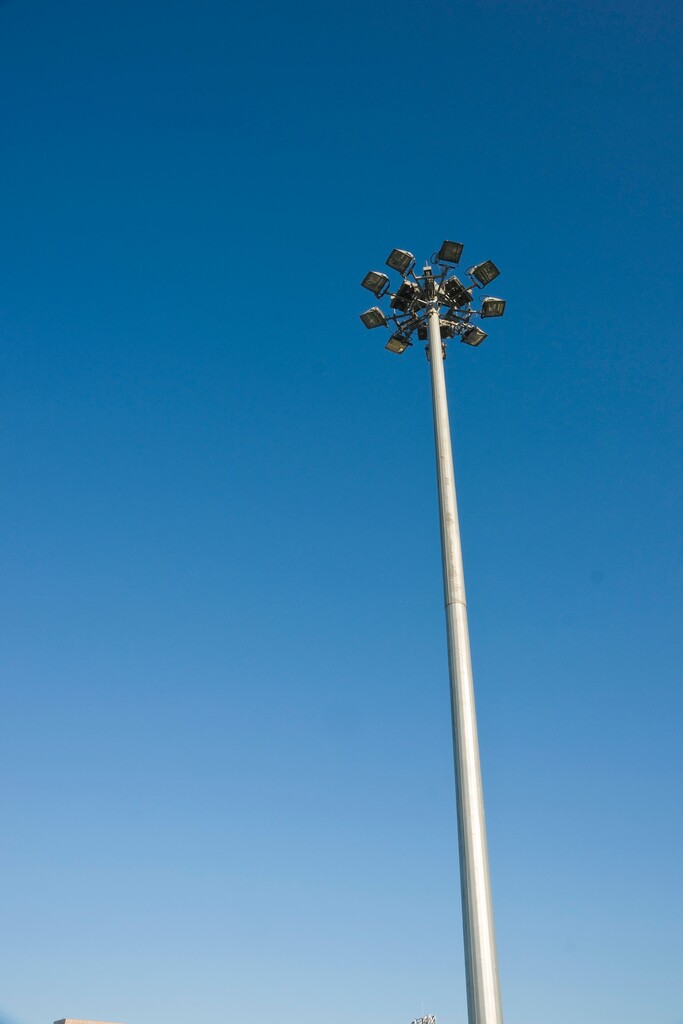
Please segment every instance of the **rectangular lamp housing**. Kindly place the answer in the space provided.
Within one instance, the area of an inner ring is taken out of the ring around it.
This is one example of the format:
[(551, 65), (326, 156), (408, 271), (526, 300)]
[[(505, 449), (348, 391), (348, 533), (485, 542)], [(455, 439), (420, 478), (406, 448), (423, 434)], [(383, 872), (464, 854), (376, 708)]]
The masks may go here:
[(475, 278), (480, 285), (484, 287), (497, 277), (501, 273), (492, 261), (488, 260), (471, 268), (468, 272), (470, 276)]
[(462, 243), (446, 240), (442, 244), (437, 256), (439, 262), (449, 263), (455, 265), (459, 263), (464, 247)]
[(460, 308), (464, 306), (470, 302), (472, 297), (470, 292), (455, 275), (446, 281), (442, 287), (441, 291), (443, 296), (445, 296), (446, 304)]
[(414, 256), (410, 252), (398, 249), (393, 249), (385, 261), (387, 266), (398, 271), (402, 275), (406, 273), (414, 261)]
[(382, 310), (378, 307), (373, 307), (359, 316), (365, 326), (370, 329), (382, 326), (387, 327), (387, 320)]
[(502, 299), (493, 297), (488, 297), (483, 300), (482, 305), (481, 314), (483, 318), (490, 317), (496, 317), (501, 316), (504, 314), (506, 302)]
[(411, 343), (405, 336), (395, 332), (390, 338), (385, 348), (391, 352), (398, 354), (402, 354)]
[(419, 296), (420, 290), (416, 283), (404, 280), (391, 302), (391, 307), (401, 312), (408, 312), (415, 303)]
[(463, 333), (461, 338), (462, 342), (474, 347), (480, 345), (487, 336), (487, 334), (477, 326), (469, 326)]
[(387, 275), (383, 273), (374, 271), (370, 271), (366, 275), (361, 283), (363, 287), (369, 290), (379, 297), (389, 283), (389, 279)]

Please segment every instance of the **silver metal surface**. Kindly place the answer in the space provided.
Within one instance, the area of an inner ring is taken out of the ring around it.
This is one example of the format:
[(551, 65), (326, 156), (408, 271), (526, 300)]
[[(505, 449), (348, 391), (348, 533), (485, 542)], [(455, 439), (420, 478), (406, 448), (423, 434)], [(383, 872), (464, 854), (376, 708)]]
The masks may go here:
[(438, 306), (434, 303), (428, 312), (428, 329), (435, 437), (450, 682), (459, 846), (462, 908), (469, 1024), (503, 1024), (487, 847), (463, 568)]

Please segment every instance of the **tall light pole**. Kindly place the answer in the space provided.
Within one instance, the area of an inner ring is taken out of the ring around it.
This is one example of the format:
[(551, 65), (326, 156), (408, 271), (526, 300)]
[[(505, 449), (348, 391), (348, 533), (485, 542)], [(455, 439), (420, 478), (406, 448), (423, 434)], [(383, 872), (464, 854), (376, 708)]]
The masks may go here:
[(483, 288), (500, 273), (490, 260), (469, 269), (467, 285), (450, 272), (459, 261), (463, 245), (446, 240), (419, 276), (414, 273), (414, 257), (407, 251), (393, 249), (385, 263), (400, 274), (403, 281), (393, 293), (387, 274), (371, 271), (361, 283), (379, 298), (389, 295), (391, 311), (387, 316), (377, 305), (360, 316), (367, 328), (395, 325), (386, 349), (401, 355), (411, 344), (413, 335), (426, 342), (431, 375), (450, 684), (465, 960), (469, 1024), (503, 1024), (492, 903), (463, 568), (444, 370), (445, 339), (457, 337), (470, 346), (477, 346), (488, 336), (474, 321), (476, 317), (501, 316), (506, 302), (487, 296), (478, 311), (473, 305), (474, 288)]

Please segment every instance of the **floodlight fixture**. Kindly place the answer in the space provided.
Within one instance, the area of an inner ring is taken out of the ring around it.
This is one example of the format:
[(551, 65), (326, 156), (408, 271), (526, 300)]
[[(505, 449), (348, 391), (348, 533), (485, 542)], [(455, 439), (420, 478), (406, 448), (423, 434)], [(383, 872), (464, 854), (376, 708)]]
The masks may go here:
[(442, 244), (436, 258), (437, 262), (453, 264), (454, 265), (458, 264), (464, 247), (462, 243), (446, 240)]
[(496, 266), (490, 259), (480, 264), (476, 265), (468, 270), (468, 275), (476, 280), (481, 287), (484, 287), (497, 277), (501, 273)]
[(462, 333), (461, 341), (469, 345), (475, 347), (480, 345), (488, 335), (477, 326), (471, 325), (466, 328)]
[(412, 344), (406, 335), (396, 331), (390, 338), (385, 348), (391, 352), (398, 354), (401, 354)]
[(491, 297), (487, 297), (482, 301), (481, 315), (483, 318), (490, 317), (498, 317), (504, 314), (506, 302), (503, 299)]
[(460, 308), (468, 304), (472, 298), (471, 291), (465, 287), (461, 281), (454, 275), (445, 282), (442, 286), (441, 291), (444, 298), (444, 302), (447, 306)]
[(366, 327), (366, 328), (371, 329), (382, 326), (384, 327), (388, 326), (386, 317), (383, 312), (379, 307), (373, 307), (360, 315), (360, 318)]
[(407, 273), (414, 263), (415, 258), (410, 252), (398, 249), (393, 249), (385, 261), (387, 266), (397, 271), (403, 276)]
[(387, 275), (381, 272), (373, 271), (369, 271), (366, 275), (360, 285), (373, 292), (379, 299), (389, 285), (389, 279)]
[(420, 289), (418, 285), (411, 281), (403, 281), (398, 290), (392, 299), (390, 304), (392, 308), (400, 312), (408, 312), (414, 306), (420, 295)]

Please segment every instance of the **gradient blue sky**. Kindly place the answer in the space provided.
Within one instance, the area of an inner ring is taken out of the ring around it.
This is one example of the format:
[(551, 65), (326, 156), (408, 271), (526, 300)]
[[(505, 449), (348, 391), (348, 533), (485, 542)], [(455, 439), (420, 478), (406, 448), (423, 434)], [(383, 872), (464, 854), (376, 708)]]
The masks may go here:
[(2, 330), (0, 539), (1, 577), (0, 1017), (11, 1024), (46, 1024), (63, 1015), (155, 1024), (203, 1020), (341, 1024), (360, 1013), (377, 1024), (406, 1024), (424, 1009), (445, 1024), (466, 1022), (446, 664), (427, 363), (418, 347), (397, 359), (356, 318), (370, 304), (358, 281), (397, 244), (426, 258), (446, 236), (465, 242), (465, 260), (496, 259), (508, 312), (479, 351), (452, 344), (447, 363), (468, 588), (504, 1005), (509, 1024), (683, 1024), (682, 908), (681, 480), (681, 8), (672, 2), (561, 3), (432, 0), (342, 4), (11, 0), (0, 5)]

